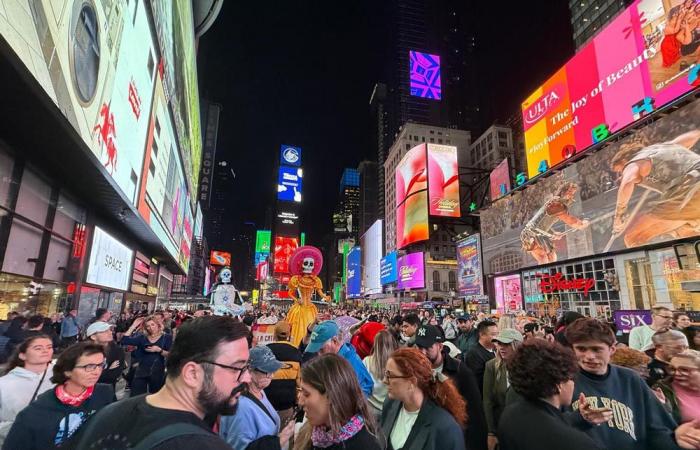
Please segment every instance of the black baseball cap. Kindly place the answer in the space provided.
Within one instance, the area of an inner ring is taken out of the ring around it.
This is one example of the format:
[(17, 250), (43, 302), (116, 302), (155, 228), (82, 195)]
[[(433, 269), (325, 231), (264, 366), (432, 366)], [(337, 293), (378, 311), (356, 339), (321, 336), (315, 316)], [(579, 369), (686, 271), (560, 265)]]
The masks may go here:
[(424, 325), (419, 327), (416, 333), (415, 345), (420, 348), (430, 348), (433, 344), (438, 343), (444, 342), (444, 336), (442, 332), (436, 327), (432, 325)]

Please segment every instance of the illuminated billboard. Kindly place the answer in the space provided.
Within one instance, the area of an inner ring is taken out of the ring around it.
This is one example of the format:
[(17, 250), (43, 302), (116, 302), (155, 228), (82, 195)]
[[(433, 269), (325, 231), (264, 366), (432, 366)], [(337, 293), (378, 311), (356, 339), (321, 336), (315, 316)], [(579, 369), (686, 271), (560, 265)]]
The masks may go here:
[(427, 156), (430, 215), (434, 216), (451, 217), (460, 217), (459, 172), (458, 166), (457, 147), (453, 146), (433, 144), (428, 144), (428, 152)]
[(663, 117), (531, 186), (498, 200), (480, 213), (484, 267), (484, 273), (499, 273), (505, 267), (510, 270), (644, 246), (700, 234), (697, 224), (700, 219), (700, 178), (697, 171), (700, 166), (700, 101), (696, 100)]
[[(281, 204), (278, 209), (275, 226), (275, 230), (276, 234), (291, 236), (295, 236), (299, 234), (299, 214), (298, 216), (296, 204)], [(293, 206), (293, 208), (286, 207), (285, 205)]]
[(436, 100), (441, 100), (441, 83), (440, 56), (411, 50), (409, 51), (410, 69), (410, 92), (412, 96)]
[(381, 259), (380, 266), (380, 279), (382, 285), (386, 285), (397, 281), (398, 272), (397, 265), (397, 252), (393, 251)]
[(404, 157), (397, 166), (395, 174), (396, 184), (396, 215), (397, 247), (401, 249), (409, 245), (429, 238), (428, 215), (428, 184), (427, 175), (426, 144), (421, 144), (408, 151)]
[(424, 254), (421, 252), (406, 255), (399, 258), (397, 263), (398, 271), (398, 289), (420, 289), (425, 288), (425, 278), (424, 274), (425, 270), (424, 265)]
[(213, 250), (210, 253), (210, 264), (218, 266), (231, 266), (231, 253), (223, 251)]
[(351, 248), (347, 256), (346, 277), (346, 294), (348, 298), (356, 298), (362, 296), (362, 280), (361, 257), (361, 248), (358, 246)]
[(458, 273), (458, 291), (460, 295), (484, 295), (483, 276), (481, 261), (480, 238), (478, 233), (469, 236), (465, 239), (457, 243), (456, 249), (457, 251)]
[(289, 274), (289, 261), (293, 253), (299, 246), (298, 238), (292, 237), (275, 236), (274, 257), (274, 274)]
[(257, 230), (256, 235), (255, 253), (270, 253), (271, 241), (271, 230)]
[(280, 166), (279, 170), (278, 185), (278, 200), (293, 202), (301, 202), (302, 198), (302, 169), (294, 167)]
[[(698, 6), (692, 1), (637, 0), (611, 22), (570, 60), (522, 103), (522, 111), (529, 177), (533, 177), (573, 155), (583, 151), (652, 111), (668, 103), (697, 86), (700, 68), (698, 64), (697, 39), (686, 42), (684, 35), (688, 33), (684, 17), (695, 17)], [(693, 37), (698, 33), (698, 27), (689, 32)]]
[(363, 294), (374, 294), (382, 292), (382, 285), (380, 281), (380, 268), (382, 256), (382, 227), (383, 221), (380, 219), (375, 222), (360, 239), (362, 252), (362, 265), (363, 269), (362, 278), (364, 290)]
[(280, 146), (280, 163), (283, 165), (299, 167), (301, 164), (301, 148), (293, 146), (285, 145)]
[(500, 162), (496, 167), (489, 175), (490, 181), (490, 192), (491, 200), (493, 201), (501, 197), (510, 191), (510, 176), (508, 160), (507, 158)]
[(496, 308), (499, 313), (507, 313), (522, 310), (523, 306), (523, 297), (522, 292), (521, 279), (519, 274), (499, 277), (495, 277), (494, 282), (495, 292)]

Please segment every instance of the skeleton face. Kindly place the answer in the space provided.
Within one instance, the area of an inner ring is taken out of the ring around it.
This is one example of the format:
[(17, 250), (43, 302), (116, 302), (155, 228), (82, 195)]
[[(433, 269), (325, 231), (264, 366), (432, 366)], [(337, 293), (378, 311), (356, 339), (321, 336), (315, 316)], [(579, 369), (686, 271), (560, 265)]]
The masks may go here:
[(315, 262), (313, 258), (309, 257), (303, 259), (302, 266), (302, 272), (306, 274), (308, 274), (312, 273), (315, 265)]

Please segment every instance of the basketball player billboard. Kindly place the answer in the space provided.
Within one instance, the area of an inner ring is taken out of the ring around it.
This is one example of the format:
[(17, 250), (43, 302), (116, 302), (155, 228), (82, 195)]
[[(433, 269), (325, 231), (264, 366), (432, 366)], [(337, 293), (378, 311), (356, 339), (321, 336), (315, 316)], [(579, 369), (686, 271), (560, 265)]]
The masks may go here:
[(482, 240), (485, 273), (501, 272), (507, 264), (509, 270), (627, 249), (700, 235), (700, 111), (700, 101), (696, 100), (555, 174), (518, 192), (494, 202), (491, 207), (481, 212)]

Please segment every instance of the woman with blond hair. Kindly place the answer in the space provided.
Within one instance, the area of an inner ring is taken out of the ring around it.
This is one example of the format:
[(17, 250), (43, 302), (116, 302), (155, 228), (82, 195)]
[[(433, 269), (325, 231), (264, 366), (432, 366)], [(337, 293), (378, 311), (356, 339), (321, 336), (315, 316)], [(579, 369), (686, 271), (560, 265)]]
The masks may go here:
[[(131, 387), (130, 396), (135, 396), (147, 393), (154, 393), (160, 390), (165, 381), (165, 360), (172, 345), (172, 335), (164, 333), (163, 324), (153, 316), (136, 319), (120, 341), (121, 345), (132, 345), (137, 347), (132, 353), (132, 364), (135, 369)], [(143, 326), (144, 333), (133, 335), (135, 330)]]
[(466, 405), (453, 382), (440, 373), (434, 373), (429, 359), (419, 350), (412, 348), (402, 348), (393, 353), (387, 362), (383, 381), (387, 384), (387, 400), (384, 405), (381, 418), (382, 432), (387, 438), (386, 450), (465, 450), (465, 442), (463, 430), (466, 424)]
[(368, 398), (368, 403), (377, 420), (381, 416), (382, 408), (387, 392), (387, 386), (382, 382), (384, 375), (386, 363), (391, 355), (398, 347), (398, 343), (389, 330), (382, 330), (375, 336), (374, 343), (371, 354), (363, 359), (363, 363), (367, 368), (374, 382), (372, 394)]

